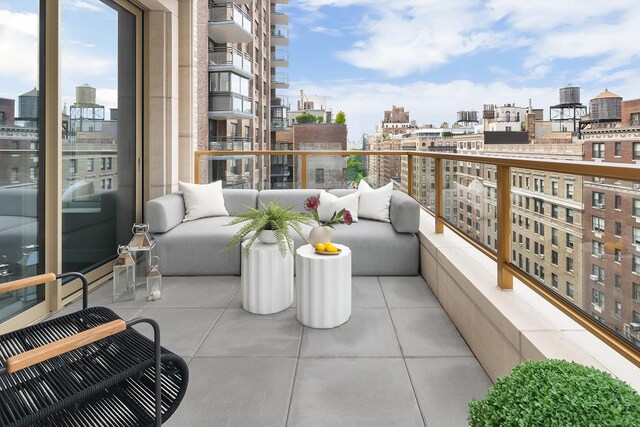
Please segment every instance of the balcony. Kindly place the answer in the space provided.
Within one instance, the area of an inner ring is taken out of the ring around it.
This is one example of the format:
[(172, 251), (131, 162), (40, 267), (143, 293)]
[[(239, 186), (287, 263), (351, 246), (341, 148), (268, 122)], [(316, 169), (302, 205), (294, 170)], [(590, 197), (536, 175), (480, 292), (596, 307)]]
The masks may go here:
[(283, 47), (278, 47), (271, 52), (271, 68), (284, 68), (289, 66), (289, 57), (288, 50)]
[(209, 118), (218, 120), (237, 119), (247, 119), (251, 120), (255, 117), (252, 112), (252, 102), (251, 98), (232, 92), (217, 92), (209, 94)]
[(209, 8), (209, 20), (208, 27), (209, 37), (218, 43), (249, 43), (253, 41), (252, 22), (249, 16), (244, 12), (235, 3), (218, 4), (210, 3)]
[(271, 130), (274, 131), (285, 131), (289, 129), (287, 119), (280, 117), (272, 117), (271, 122)]
[(210, 150), (215, 151), (251, 151), (251, 138), (245, 137), (212, 137), (209, 143)]
[(248, 79), (252, 79), (254, 75), (253, 70), (252, 61), (250, 57), (245, 53), (233, 48), (215, 48), (213, 52), (209, 52), (209, 71), (217, 72), (222, 71), (229, 71), (240, 75)]
[(272, 88), (279, 89), (288, 89), (289, 87), (289, 81), (288, 74), (286, 73), (274, 73), (276, 74), (272, 74), (271, 81)]
[(275, 163), (271, 165), (271, 176), (274, 177), (287, 177), (291, 176), (290, 167), (290, 165), (286, 163)]
[(270, 16), (272, 26), (273, 25), (280, 25), (285, 26), (289, 24), (289, 17), (287, 14), (273, 10), (272, 9)]
[(289, 46), (289, 31), (288, 27), (284, 26), (277, 25), (273, 26), (272, 24), (271, 31), (271, 46)]

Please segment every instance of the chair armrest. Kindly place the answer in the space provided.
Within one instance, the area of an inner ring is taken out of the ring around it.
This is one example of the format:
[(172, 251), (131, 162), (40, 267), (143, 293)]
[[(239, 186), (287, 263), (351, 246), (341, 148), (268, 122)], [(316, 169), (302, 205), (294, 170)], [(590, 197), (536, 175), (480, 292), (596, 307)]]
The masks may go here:
[(79, 348), (120, 332), (126, 330), (126, 325), (123, 320), (119, 319), (110, 322), (76, 334), (8, 358), (6, 364), (6, 373), (12, 373), (21, 370), (51, 358)]
[(164, 233), (179, 225), (183, 220), (185, 216), (185, 209), (184, 200), (182, 194), (178, 192), (165, 195), (149, 201), (145, 204), (145, 215), (146, 221), (149, 225), (149, 233)]
[(420, 211), (420, 207), (417, 201), (406, 194), (399, 191), (393, 190), (390, 203), (390, 221), (396, 232), (403, 233), (419, 233)]
[(2, 284), (0, 286), (0, 294), (1, 294), (16, 290), (41, 284), (57, 280), (55, 274), (51, 273), (47, 273), (39, 275), (16, 280)]

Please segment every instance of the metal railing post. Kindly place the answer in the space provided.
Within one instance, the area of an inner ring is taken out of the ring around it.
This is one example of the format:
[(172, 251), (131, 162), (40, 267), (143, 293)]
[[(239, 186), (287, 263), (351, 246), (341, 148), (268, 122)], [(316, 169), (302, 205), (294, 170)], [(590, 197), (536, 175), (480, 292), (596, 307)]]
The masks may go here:
[(435, 158), (435, 169), (434, 167), (435, 173), (434, 187), (435, 197), (435, 233), (443, 233), (444, 231), (443, 210), (443, 200), (442, 169), (442, 158)]
[(306, 190), (307, 186), (307, 154), (301, 154), (301, 188)]
[(407, 194), (411, 197), (413, 197), (413, 155), (408, 153), (407, 158), (407, 190)]
[(497, 165), (497, 219), (496, 223), (497, 229), (497, 272), (498, 286), (502, 289), (513, 289), (513, 275), (505, 266), (510, 264), (510, 254), (511, 246), (510, 231), (511, 220), (510, 216), (511, 202), (510, 198), (511, 188), (511, 169), (509, 166)]

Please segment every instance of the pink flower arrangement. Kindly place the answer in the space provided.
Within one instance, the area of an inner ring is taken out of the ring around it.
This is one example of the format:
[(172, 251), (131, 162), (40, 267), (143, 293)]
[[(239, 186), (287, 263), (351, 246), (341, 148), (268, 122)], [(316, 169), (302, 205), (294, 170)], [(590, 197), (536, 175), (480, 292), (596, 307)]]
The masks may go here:
[(347, 209), (342, 209), (338, 212), (334, 212), (332, 216), (329, 221), (324, 221), (324, 222), (319, 219), (318, 210), (320, 203), (319, 197), (313, 196), (307, 199), (304, 203), (305, 210), (311, 212), (314, 218), (319, 224), (323, 226), (327, 226), (333, 228), (333, 224), (342, 224), (351, 225), (353, 221), (351, 213)]

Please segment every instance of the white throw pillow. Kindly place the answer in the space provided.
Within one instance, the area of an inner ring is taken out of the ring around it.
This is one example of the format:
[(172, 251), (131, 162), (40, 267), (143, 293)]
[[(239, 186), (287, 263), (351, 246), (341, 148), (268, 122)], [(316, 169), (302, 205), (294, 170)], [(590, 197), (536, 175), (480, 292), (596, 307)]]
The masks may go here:
[(389, 213), (390, 201), (393, 188), (393, 183), (390, 183), (382, 187), (375, 190), (371, 188), (365, 180), (361, 180), (357, 190), (360, 195), (359, 202), (359, 217), (366, 218), (384, 222), (390, 222)]
[(179, 181), (179, 189), (183, 194), (186, 212), (184, 222), (206, 217), (221, 216), (227, 216), (229, 215), (225, 207), (222, 191), (222, 182), (218, 181), (208, 184), (192, 184)]
[(335, 212), (339, 212), (343, 208), (349, 211), (351, 214), (353, 222), (358, 222), (358, 213), (359, 193), (355, 192), (342, 197), (338, 197), (323, 190), (322, 190), (319, 197), (320, 202), (318, 209), (318, 216), (321, 221), (329, 221)]

